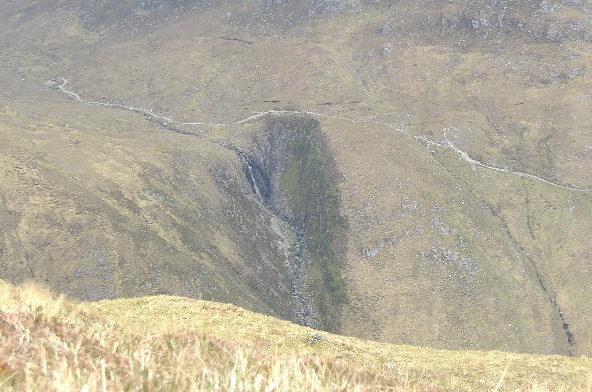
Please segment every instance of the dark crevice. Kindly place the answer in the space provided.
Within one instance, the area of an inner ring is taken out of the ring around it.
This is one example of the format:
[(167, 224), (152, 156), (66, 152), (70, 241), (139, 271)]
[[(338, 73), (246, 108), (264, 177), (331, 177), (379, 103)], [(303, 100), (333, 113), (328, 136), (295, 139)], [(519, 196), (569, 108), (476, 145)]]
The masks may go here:
[(517, 239), (512, 234), (507, 223), (499, 211), (499, 210), (488, 204), (488, 206), (495, 217), (499, 219), (503, 228), (507, 235), (519, 252), (529, 263), (533, 270), (538, 284), (541, 290), (557, 313), (562, 323), (562, 328), (567, 340), (569, 356), (574, 356), (576, 343), (575, 342), (574, 336), (566, 317), (555, 296), (548, 288), (544, 281), (541, 273), (535, 261), (531, 258), (527, 252)]
[(220, 145), (236, 153), (243, 165), (243, 172), (252, 192), (264, 208), (286, 225), (295, 237), (295, 252), (288, 260), (289, 266), (290, 294), (294, 302), (295, 321), (302, 325), (313, 327), (318, 326), (317, 319), (313, 307), (308, 285), (308, 262), (305, 254), (306, 246), (304, 226), (296, 219), (286, 213), (271, 200), (274, 195), (274, 188), (272, 182), (272, 173), (269, 162), (264, 160), (274, 160), (267, 156), (262, 160), (235, 147)]
[(339, 241), (343, 241), (344, 220), (339, 214), (337, 189), (335, 183), (336, 176), (328, 149), (321, 133), (319, 122), (307, 115), (287, 115), (266, 118), (263, 133), (253, 138), (251, 153), (236, 150), (243, 163), (243, 170), (253, 192), (266, 209), (286, 224), (297, 240), (297, 248), (290, 258), (292, 285), (291, 289), (295, 302), (298, 321), (302, 324), (333, 331), (339, 330), (339, 312), (346, 299), (345, 283), (339, 274), (342, 265), (343, 247)]
[(251, 41), (238, 38), (229, 36), (223, 36), (219, 38), (221, 39), (230, 41), (234, 41), (245, 44), (250, 45), (254, 43), (254, 41)]
[(268, 200), (271, 194), (270, 179), (268, 175), (263, 171), (256, 161), (243, 151), (237, 150), (236, 151), (243, 163), (243, 171), (253, 193), (265, 204)]
[(295, 253), (289, 261), (290, 265), (290, 293), (295, 303), (296, 321), (305, 326), (314, 326), (315, 324), (311, 301), (306, 294), (307, 289), (306, 287), (307, 265), (305, 254), (304, 228), (294, 219), (281, 212), (270, 200), (272, 193), (270, 174), (265, 171), (256, 159), (243, 151), (236, 149), (235, 151), (243, 163), (243, 171), (253, 193), (263, 205), (268, 210), (288, 226), (290, 230), (296, 237), (296, 248)]

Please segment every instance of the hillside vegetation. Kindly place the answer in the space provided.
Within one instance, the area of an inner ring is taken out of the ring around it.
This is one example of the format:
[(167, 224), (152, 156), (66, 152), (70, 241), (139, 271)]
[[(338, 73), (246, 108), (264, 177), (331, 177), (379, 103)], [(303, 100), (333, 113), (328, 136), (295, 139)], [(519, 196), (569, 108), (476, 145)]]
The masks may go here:
[(0, 287), (0, 390), (5, 391), (145, 391), (368, 391), (373, 390), (412, 391), (592, 391), (592, 359), (516, 354), (499, 352), (447, 351), (376, 343), (324, 333), (225, 304), (165, 296), (83, 303), (75, 303), (52, 294), (41, 286), (30, 283), (17, 287), (1, 282)]
[(391, 1), (357, 0), (147, 0), (6, 0), (0, 6), (0, 277), (15, 284), (34, 279), (78, 301), (168, 295), (232, 303), (245, 309), (363, 339), (447, 349), (497, 350), (578, 356), (592, 354), (592, 124), (590, 114), (592, 103), (592, 6), (590, 1), (554, 0), (409, 0)]

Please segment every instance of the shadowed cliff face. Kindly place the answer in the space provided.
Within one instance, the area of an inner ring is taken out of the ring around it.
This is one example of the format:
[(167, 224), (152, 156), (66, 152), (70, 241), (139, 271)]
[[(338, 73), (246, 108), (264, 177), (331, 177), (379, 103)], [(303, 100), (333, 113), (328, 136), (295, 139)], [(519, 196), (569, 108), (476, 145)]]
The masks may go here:
[(246, 175), (254, 192), (271, 212), (289, 226), (296, 240), (292, 263), (293, 285), (297, 302), (301, 304), (300, 320), (303, 324), (334, 331), (339, 331), (341, 306), (346, 302), (346, 285), (340, 273), (344, 264), (345, 222), (339, 211), (339, 198), (336, 183), (337, 173), (317, 120), (310, 116), (302, 115), (285, 115), (278, 117), (270, 117), (265, 120), (262, 134), (254, 137), (251, 155), (243, 154)]
[(591, 74), (590, 3), (585, 1), (213, 1), (40, 1), (3, 1), (0, 7), (0, 72), (2, 107), (0, 111), (0, 276), (15, 282), (35, 278), (75, 297), (93, 299), (166, 293), (220, 300), (347, 334), (385, 341), (451, 348), (495, 349), (580, 355), (592, 351), (591, 265), (592, 197)]

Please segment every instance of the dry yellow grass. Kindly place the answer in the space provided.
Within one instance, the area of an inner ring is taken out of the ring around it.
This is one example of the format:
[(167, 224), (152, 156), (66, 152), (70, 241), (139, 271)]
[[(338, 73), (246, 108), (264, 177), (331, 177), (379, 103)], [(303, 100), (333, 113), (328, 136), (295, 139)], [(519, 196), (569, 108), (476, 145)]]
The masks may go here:
[(235, 306), (173, 297), (157, 297), (77, 304), (54, 295), (40, 285), (28, 284), (16, 287), (0, 282), (0, 391), (162, 391), (354, 391), (377, 390), (410, 391), (457, 391), (472, 390), (495, 391), (590, 391), (592, 382), (592, 361), (588, 359), (489, 352), (447, 351), (383, 344), (321, 333), (283, 321), (246, 311)]

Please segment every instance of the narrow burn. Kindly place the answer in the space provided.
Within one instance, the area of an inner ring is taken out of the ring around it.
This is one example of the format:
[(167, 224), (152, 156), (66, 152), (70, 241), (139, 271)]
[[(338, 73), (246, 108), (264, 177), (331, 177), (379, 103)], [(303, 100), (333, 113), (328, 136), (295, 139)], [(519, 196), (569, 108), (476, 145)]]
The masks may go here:
[(271, 195), (271, 183), (269, 177), (255, 160), (247, 154), (241, 151), (236, 151), (243, 163), (243, 171), (253, 193), (263, 201), (267, 201)]

